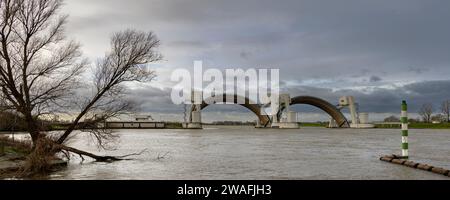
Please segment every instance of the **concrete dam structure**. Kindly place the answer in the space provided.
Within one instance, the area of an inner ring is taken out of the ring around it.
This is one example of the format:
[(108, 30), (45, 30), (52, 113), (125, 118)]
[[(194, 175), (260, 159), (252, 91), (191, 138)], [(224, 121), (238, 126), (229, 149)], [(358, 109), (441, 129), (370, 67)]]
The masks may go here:
[[(322, 99), (316, 97), (308, 96), (299, 96), (291, 99), (290, 105), (310, 105), (318, 108), (330, 115), (333, 120), (336, 121), (338, 129), (339, 128), (346, 128), (350, 127), (350, 125), (348, 121), (344, 115), (337, 107), (326, 101)], [(283, 107), (281, 111), (280, 109), (279, 115), (281, 116), (282, 113), (285, 108)]]
[[(330, 127), (335, 128), (371, 128), (371, 124), (361, 124), (360, 122), (368, 123), (368, 114), (365, 113), (359, 114), (353, 97), (345, 97), (341, 98), (339, 105), (336, 106), (320, 98), (309, 96), (299, 96), (291, 98), (289, 94), (281, 94), (280, 97), (278, 114), (271, 116), (261, 111), (268, 105), (261, 105), (251, 101), (250, 99), (236, 95), (232, 96), (233, 95), (228, 96), (224, 93), (222, 101), (215, 99), (208, 99), (204, 101), (196, 101), (192, 100), (192, 106), (190, 110), (188, 122), (185, 124), (185, 128), (198, 129), (202, 129), (202, 118), (201, 111), (212, 105), (226, 104), (224, 102), (230, 105), (232, 100), (235, 105), (239, 105), (246, 108), (257, 116), (257, 128), (283, 128), (292, 129), (299, 128), (297, 113), (291, 111), (290, 107), (294, 105), (310, 105), (319, 108), (331, 117)], [(350, 123), (341, 111), (342, 109), (348, 107), (352, 117), (352, 122)], [(192, 99), (202, 99), (202, 94), (194, 92), (193, 93)], [(287, 113), (287, 120), (281, 120), (283, 113)], [(201, 104), (194, 104), (194, 102), (204, 102)], [(210, 104), (206, 102), (215, 102), (215, 104)]]
[[(270, 117), (261, 113), (261, 106), (255, 103), (250, 101), (249, 99), (245, 97), (241, 97), (237, 95), (234, 95), (234, 97), (233, 101), (235, 105), (239, 105), (244, 107), (246, 108), (257, 116), (260, 123), (262, 126), (267, 127), (271, 122), (271, 121)], [(193, 122), (194, 117), (198, 119), (194, 121), (199, 121), (198, 118), (198, 113), (207, 108), (207, 107), (211, 105), (206, 103), (207, 102), (213, 102), (213, 99), (207, 99), (200, 105), (193, 105), (191, 109), (190, 120), (189, 118), (190, 123), (194, 123)], [(217, 102), (215, 103), (220, 103), (229, 102), (229, 98), (227, 102), (227, 96), (223, 94), (223, 98), (221, 102)], [(246, 102), (243, 104), (237, 104), (240, 100)], [(201, 116), (200, 118), (200, 124), (201, 122)]]

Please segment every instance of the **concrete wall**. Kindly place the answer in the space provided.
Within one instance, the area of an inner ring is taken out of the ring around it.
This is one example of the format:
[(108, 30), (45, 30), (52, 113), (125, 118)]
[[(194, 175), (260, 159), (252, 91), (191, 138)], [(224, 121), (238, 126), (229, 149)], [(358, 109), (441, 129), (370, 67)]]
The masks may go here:
[(121, 123), (107, 123), (107, 127), (110, 128), (123, 128), (123, 125), (125, 124)]
[(156, 123), (141, 123), (141, 128), (156, 128)]
[(124, 123), (124, 128), (139, 128), (140, 127), (140, 123), (136, 122), (131, 122), (133, 123)]
[(165, 128), (165, 123), (163, 122), (108, 122), (107, 125), (108, 128), (114, 128), (121, 129), (119, 128), (132, 129), (140, 129), (138, 128), (147, 129), (153, 129), (157, 128), (162, 129), (160, 128)]

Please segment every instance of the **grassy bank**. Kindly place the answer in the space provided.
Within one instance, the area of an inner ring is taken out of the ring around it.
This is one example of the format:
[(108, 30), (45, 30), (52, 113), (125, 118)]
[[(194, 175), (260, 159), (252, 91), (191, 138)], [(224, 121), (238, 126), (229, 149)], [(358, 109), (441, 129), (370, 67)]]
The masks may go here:
[(0, 136), (0, 179), (11, 178), (17, 176), (21, 166), (25, 163), (27, 157), (31, 152), (31, 144), (27, 142), (13, 141), (9, 138)]
[[(409, 126), (410, 129), (450, 129), (450, 123), (435, 124), (429, 123), (410, 123)], [(375, 128), (383, 128), (387, 129), (394, 128), (398, 129), (402, 127), (401, 126), (400, 124), (380, 124), (375, 126), (377, 127)]]
[(166, 123), (165, 129), (182, 129), (183, 127), (182, 123), (178, 123), (174, 122), (172, 123)]
[(31, 141), (27, 141), (13, 140), (7, 137), (0, 136), (0, 179), (18, 178), (23, 179), (38, 179), (47, 178), (50, 173), (63, 169), (67, 166), (67, 162), (61, 159), (57, 155), (51, 154), (42, 154), (43, 147), (49, 147), (45, 142), (42, 147), (37, 147), (33, 152)]
[[(429, 123), (410, 123), (409, 128), (412, 129), (450, 129), (450, 123), (435, 124)], [(382, 129), (399, 129), (401, 128), (401, 124), (377, 124), (375, 128)], [(328, 125), (328, 123), (300, 123), (300, 126), (303, 127), (322, 127), (326, 128)]]
[(4, 152), (0, 151), (0, 156), (2, 155), (11, 154), (27, 156), (31, 151), (31, 147), (32, 148), (31, 142), (18, 141), (18, 140), (13, 141), (13, 140), (7, 137), (1, 136), (0, 137), (0, 146), (3, 146), (3, 151)]
[(330, 124), (326, 123), (300, 123), (300, 127), (320, 127), (325, 128)]
[[(410, 123), (409, 128), (412, 129), (450, 129), (450, 123), (435, 124), (429, 123)], [(402, 125), (398, 124), (377, 124), (375, 128), (382, 129), (400, 129)], [(328, 123), (300, 123), (300, 126), (303, 127), (322, 127), (326, 128), (328, 125)]]

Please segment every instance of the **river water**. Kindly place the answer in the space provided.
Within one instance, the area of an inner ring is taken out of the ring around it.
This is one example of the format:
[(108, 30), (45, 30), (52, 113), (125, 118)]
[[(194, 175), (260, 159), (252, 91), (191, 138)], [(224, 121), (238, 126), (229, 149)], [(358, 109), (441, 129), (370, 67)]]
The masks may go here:
[[(147, 149), (145, 153), (134, 157), (134, 160), (111, 163), (98, 163), (87, 161), (81, 164), (80, 158), (74, 157), (67, 169), (52, 175), (50, 179), (80, 179), (161, 180), (174, 179), (189, 180), (193, 179), (210, 180), (223, 179), (227, 180), (244, 179), (254, 180), (267, 179), (283, 180), (287, 179), (314, 180), (343, 179), (347, 180), (424, 179), (449, 179), (444, 176), (378, 161), (380, 156), (400, 152), (401, 140), (401, 134), (400, 130), (379, 129), (365, 130), (343, 129), (308, 128), (293, 130), (255, 129), (251, 127), (209, 127), (202, 130), (119, 130), (120, 140), (115, 151), (99, 151), (87, 138), (81, 134), (75, 138), (71, 145), (78, 148), (102, 154), (119, 155), (134, 153)], [(414, 161), (426, 163), (445, 168), (450, 168), (450, 130), (412, 130), (410, 136), (410, 153)]]

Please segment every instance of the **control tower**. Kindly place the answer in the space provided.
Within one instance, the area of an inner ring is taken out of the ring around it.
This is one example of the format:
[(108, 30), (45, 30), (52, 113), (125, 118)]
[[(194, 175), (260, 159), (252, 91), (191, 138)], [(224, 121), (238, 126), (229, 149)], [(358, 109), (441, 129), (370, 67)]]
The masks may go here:
[[(370, 124), (369, 121), (369, 114), (367, 113), (360, 113), (359, 110), (359, 104), (357, 104), (354, 97), (352, 96), (345, 96), (340, 98), (339, 103), (339, 109), (349, 108), (350, 113), (351, 117), (351, 121), (350, 128), (374, 128), (375, 126), (374, 124)], [(334, 123), (330, 123), (330, 127), (332, 124)]]

